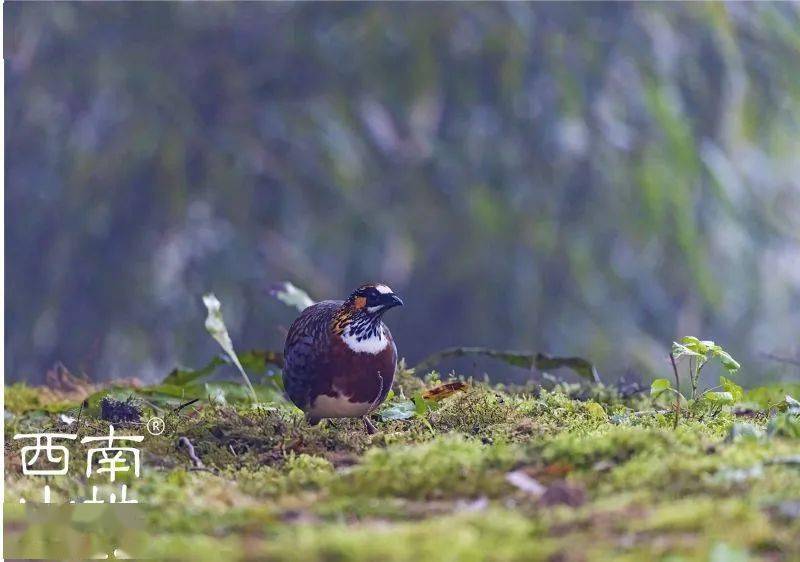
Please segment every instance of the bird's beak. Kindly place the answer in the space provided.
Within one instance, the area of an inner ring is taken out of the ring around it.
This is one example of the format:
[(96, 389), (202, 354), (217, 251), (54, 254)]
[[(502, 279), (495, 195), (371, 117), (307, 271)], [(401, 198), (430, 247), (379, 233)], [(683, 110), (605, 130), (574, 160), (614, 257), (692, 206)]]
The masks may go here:
[(385, 309), (392, 308), (396, 306), (403, 306), (403, 301), (397, 295), (393, 294), (388, 294), (384, 295), (383, 294), (382, 303)]

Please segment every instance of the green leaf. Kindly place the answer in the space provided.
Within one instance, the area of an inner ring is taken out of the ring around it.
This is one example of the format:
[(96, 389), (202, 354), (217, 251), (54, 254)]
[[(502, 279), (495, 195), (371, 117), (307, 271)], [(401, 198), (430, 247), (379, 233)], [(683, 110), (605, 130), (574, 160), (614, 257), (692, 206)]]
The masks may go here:
[[(213, 381), (205, 384), (202, 398), (209, 397), (232, 404), (236, 403), (245, 404), (249, 402), (252, 398), (247, 388), (237, 382), (229, 381)], [(273, 385), (264, 385), (256, 384), (252, 387), (256, 395), (256, 401), (260, 403), (278, 403), (282, 401), (279, 391)]]
[(654, 380), (651, 384), (650, 395), (655, 396), (659, 395), (666, 391), (671, 390), (671, 383), (668, 379), (664, 378), (660, 378)]
[(212, 375), (218, 366), (227, 363), (223, 358), (216, 356), (205, 366), (200, 369), (193, 370), (182, 368), (175, 368), (161, 381), (165, 384), (181, 386)]
[(706, 360), (706, 356), (702, 353), (696, 351), (687, 346), (677, 342), (673, 342), (672, 347), (672, 351), (673, 355), (676, 360), (683, 356), (694, 356), (700, 358), (703, 362)]
[(205, 324), (206, 329), (209, 333), (220, 345), (236, 366), (241, 374), (251, 393), (253, 401), (257, 402), (258, 398), (251, 382), (240, 362), (233, 347), (232, 341), (225, 326), (221, 311), (221, 303), (213, 293), (209, 293), (203, 296), (203, 300), (208, 312)]
[(379, 412), (381, 419), (385, 421), (392, 420), (404, 420), (412, 418), (416, 415), (416, 404), (411, 400), (398, 400), (393, 402)]
[(740, 364), (732, 358), (732, 356), (721, 348), (722, 347), (717, 346), (713, 353), (719, 358), (721, 363), (726, 370), (731, 374), (736, 373), (740, 368)]
[(741, 422), (735, 422), (732, 426), (726, 438), (726, 442), (735, 442), (742, 439), (757, 439), (763, 436), (763, 431), (753, 424)]
[(723, 389), (727, 392), (731, 394), (735, 402), (739, 402), (743, 399), (744, 395), (744, 391), (742, 387), (729, 379), (721, 375), (720, 379), (720, 383)]
[(427, 413), (430, 408), (431, 410), (431, 403), (425, 399), (419, 392), (412, 399), (415, 406), (415, 410), (416, 414), (421, 416)]
[(727, 370), (729, 374), (735, 374), (740, 368), (740, 364), (727, 352), (721, 346), (710, 340), (699, 340), (697, 337), (687, 336), (681, 339), (681, 343), (673, 342), (672, 347), (672, 352), (675, 358), (678, 359), (683, 356), (692, 356), (698, 358), (698, 369), (711, 358), (715, 357), (719, 359), (723, 367)]
[(601, 382), (598, 373), (592, 362), (580, 357), (558, 357), (540, 353), (535, 353), (499, 350), (483, 347), (451, 347), (430, 355), (414, 367), (414, 371), (422, 373), (431, 369), (443, 360), (449, 357), (476, 356), (482, 356), (500, 360), (512, 366), (528, 369), (548, 370), (566, 367), (572, 370), (580, 376), (595, 382)]
[(787, 412), (783, 413), (779, 413), (770, 420), (767, 426), (767, 434), (771, 437), (776, 436), (792, 438), (800, 438), (800, 416)]
[(253, 373), (265, 373), (269, 364), (282, 369), (284, 362), (283, 353), (274, 351), (262, 351), (252, 350), (239, 355), (240, 362), (246, 371)]
[[(231, 360), (225, 355), (217, 355), (207, 365), (199, 369), (175, 368), (163, 379), (162, 384), (181, 386), (192, 383), (214, 374), (219, 366), (232, 364)], [(270, 351), (259, 351), (253, 350), (239, 355), (242, 366), (248, 371), (259, 374), (266, 373), (268, 364), (280, 368), (284, 365), (282, 353)]]
[(389, 420), (408, 419), (416, 416), (424, 418), (429, 410), (434, 409), (438, 406), (436, 402), (427, 400), (419, 392), (410, 400), (398, 400), (393, 402), (387, 407), (382, 410), (379, 414), (383, 420)]
[(751, 559), (747, 551), (738, 547), (731, 546), (725, 543), (717, 543), (711, 551), (709, 555), (709, 562), (747, 562)]
[(723, 405), (732, 405), (734, 402), (734, 398), (732, 392), (709, 392), (705, 393), (705, 399), (711, 402)]
[(605, 410), (602, 405), (596, 402), (588, 402), (586, 405), (587, 412), (592, 418), (600, 420), (607, 420), (608, 418), (607, 414)]
[(282, 302), (302, 312), (306, 308), (314, 304), (314, 302), (305, 291), (297, 287), (290, 282), (286, 281), (278, 284), (269, 292)]
[(715, 345), (713, 341), (705, 340), (702, 341), (695, 337), (691, 336), (687, 336), (681, 339), (681, 341), (687, 348), (701, 355), (705, 355), (709, 350), (711, 348)]

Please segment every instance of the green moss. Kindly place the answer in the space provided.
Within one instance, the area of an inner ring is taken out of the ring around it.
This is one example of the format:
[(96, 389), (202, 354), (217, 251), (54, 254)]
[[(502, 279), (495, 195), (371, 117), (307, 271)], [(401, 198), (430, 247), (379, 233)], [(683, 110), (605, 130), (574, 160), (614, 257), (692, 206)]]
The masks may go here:
[(566, 394), (560, 391), (548, 391), (542, 390), (538, 398), (530, 398), (519, 401), (517, 405), (520, 414), (527, 416), (536, 421), (543, 433), (554, 434), (564, 432), (589, 432), (608, 424), (608, 418), (604, 408), (598, 402), (592, 401), (584, 402), (572, 399)]
[(338, 494), (366, 494), (374, 496), (396, 496), (412, 498), (427, 498), (484, 495), (495, 495), (505, 488), (502, 470), (510, 467), (514, 462), (516, 456), (513, 449), (503, 442), (487, 445), (479, 441), (458, 436), (444, 436), (423, 444), (394, 446), (386, 449), (372, 449), (364, 456), (363, 461), (348, 472), (333, 486)]
[[(711, 552), (721, 548), (738, 549), (757, 558), (794, 559), (800, 557), (800, 520), (791, 517), (791, 501), (800, 501), (800, 469), (786, 460), (800, 454), (800, 440), (779, 433), (767, 436), (765, 415), (747, 419), (758, 430), (752, 438), (726, 439), (736, 419), (729, 412), (693, 417), (686, 413), (675, 431), (672, 415), (657, 412), (639, 397), (628, 403), (604, 388), (577, 401), (571, 388), (537, 392), (512, 392), (474, 382), (469, 390), (444, 399), (426, 418), (380, 422), (378, 435), (366, 435), (358, 420), (333, 420), (310, 428), (296, 411), (258, 407), (206, 405), (198, 411), (166, 414), (167, 431), (142, 442), (144, 469), (141, 478), (123, 477), (140, 506), (147, 531), (124, 544), (138, 556), (216, 559), (220, 556), (301, 560), (352, 560), (483, 559), (488, 553), (499, 560), (708, 560)], [(6, 495), (10, 506), (20, 497), (37, 500), (43, 481), (20, 475), (19, 442), (9, 438), (16, 432), (61, 427), (58, 416), (34, 405), (43, 398), (14, 387), (16, 414), (6, 417)], [(87, 526), (63, 517), (47, 526), (11, 510), (6, 543), (16, 546), (34, 543), (57, 526), (65, 537), (51, 557), (86, 557), (105, 544)], [(565, 478), (568, 486), (585, 489), (585, 500), (572, 507), (538, 499), (508, 483), (506, 473), (522, 466), (546, 488)], [(85, 452), (80, 444), (68, 443), (73, 467), (70, 475), (49, 480), (56, 501), (87, 495), (90, 482), (83, 476)], [(83, 412), (81, 434), (103, 435), (109, 424)], [(176, 438), (188, 437), (206, 468), (198, 471)], [(118, 427), (119, 433), (144, 433), (140, 426)], [(407, 375), (408, 386), (422, 382)]]
[(563, 462), (578, 468), (590, 468), (601, 460), (616, 463), (624, 462), (636, 454), (644, 453), (653, 454), (667, 450), (677, 442), (675, 436), (667, 430), (662, 430), (608, 426), (589, 432), (563, 433), (535, 449), (546, 463)]
[(477, 435), (502, 435), (509, 425), (521, 416), (509, 398), (482, 385), (456, 394), (444, 400), (439, 408), (430, 414), (430, 422), (437, 432), (450, 432), (455, 431), (466, 434)]
[(42, 410), (49, 412), (61, 411), (77, 405), (72, 401), (68, 400), (54, 392), (44, 387), (31, 387), (23, 383), (15, 383), (4, 388), (4, 409), (14, 414), (20, 414), (31, 411)]
[(240, 489), (245, 493), (260, 496), (274, 496), (282, 494), (295, 493), (305, 490), (319, 490), (328, 484), (333, 478), (333, 466), (329, 461), (323, 458), (305, 454), (291, 454), (286, 458), (284, 466), (280, 469), (266, 466), (256, 470), (246, 468), (227, 472), (232, 478), (236, 478)]

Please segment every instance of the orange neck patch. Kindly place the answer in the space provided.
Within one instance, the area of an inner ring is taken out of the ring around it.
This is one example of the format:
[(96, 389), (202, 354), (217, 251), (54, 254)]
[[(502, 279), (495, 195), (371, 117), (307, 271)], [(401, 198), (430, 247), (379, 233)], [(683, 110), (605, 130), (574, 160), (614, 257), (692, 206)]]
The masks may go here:
[(354, 305), (356, 309), (361, 309), (365, 307), (366, 305), (367, 299), (364, 297), (357, 297), (355, 300)]

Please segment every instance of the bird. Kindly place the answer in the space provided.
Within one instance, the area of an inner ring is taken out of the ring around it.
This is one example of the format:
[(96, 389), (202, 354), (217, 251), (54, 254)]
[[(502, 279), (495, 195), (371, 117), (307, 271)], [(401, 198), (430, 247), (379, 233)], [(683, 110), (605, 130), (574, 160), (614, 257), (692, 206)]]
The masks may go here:
[(397, 362), (397, 349), (389, 329), (383, 322), (383, 315), (392, 308), (403, 305), (403, 301), (386, 284), (363, 284), (352, 292), (346, 300), (325, 300), (306, 307), (292, 324), (287, 334), (284, 349), (284, 368), (282, 374), (285, 393), (292, 402), (304, 412), (308, 422), (314, 426), (324, 418), (361, 418), (368, 434), (378, 431), (368, 417), (386, 398), (392, 386)]

